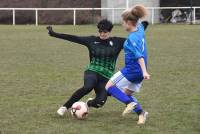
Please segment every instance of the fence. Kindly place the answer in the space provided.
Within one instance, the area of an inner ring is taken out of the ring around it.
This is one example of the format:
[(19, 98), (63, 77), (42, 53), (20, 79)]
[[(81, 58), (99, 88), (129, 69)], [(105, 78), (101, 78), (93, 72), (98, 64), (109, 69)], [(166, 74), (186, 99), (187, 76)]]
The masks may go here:
[[(35, 25), (37, 26), (39, 23), (38, 16), (38, 12), (41, 11), (73, 11), (73, 25), (76, 25), (76, 12), (79, 11), (85, 10), (86, 11), (93, 11), (97, 10), (104, 11), (102, 10), (111, 11), (111, 19), (109, 19), (113, 22), (115, 22), (115, 12), (118, 10), (124, 10), (127, 8), (0, 8), (0, 11), (4, 10), (8, 11), (12, 11), (12, 24), (15, 25), (16, 19), (15, 15), (17, 14), (15, 12), (19, 10), (28, 11), (35, 11)], [(159, 14), (159, 20), (157, 21), (160, 21), (160, 11), (163, 10), (177, 10), (175, 9), (186, 10), (191, 11), (190, 15), (188, 16), (193, 24), (196, 24), (196, 10), (199, 10), (200, 8), (200, 7), (148, 7), (148, 10), (150, 10), (150, 21), (153, 25), (155, 22), (155, 15), (158, 14)]]

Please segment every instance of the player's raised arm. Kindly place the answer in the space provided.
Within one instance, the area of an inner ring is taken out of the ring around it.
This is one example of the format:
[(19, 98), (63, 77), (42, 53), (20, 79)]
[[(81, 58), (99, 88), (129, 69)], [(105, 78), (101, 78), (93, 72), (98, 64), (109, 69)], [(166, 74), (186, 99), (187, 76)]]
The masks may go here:
[(142, 21), (141, 23), (143, 26), (145, 31), (148, 27), (149, 25), (149, 22), (147, 21)]
[(61, 39), (67, 40), (75, 43), (81, 44), (87, 46), (89, 45), (92, 40), (93, 36), (87, 36), (83, 37), (74, 35), (66, 34), (65, 34), (54, 32), (52, 27), (50, 26), (47, 27), (48, 33), (49, 35), (53, 37), (55, 37)]

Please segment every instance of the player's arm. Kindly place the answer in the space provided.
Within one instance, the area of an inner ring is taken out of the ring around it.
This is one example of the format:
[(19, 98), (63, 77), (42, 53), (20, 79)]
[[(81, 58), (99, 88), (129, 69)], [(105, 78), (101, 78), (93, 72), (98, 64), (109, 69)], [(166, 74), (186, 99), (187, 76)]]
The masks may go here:
[(149, 25), (149, 22), (147, 21), (142, 21), (141, 23), (143, 26), (145, 31), (148, 27)]
[(146, 80), (150, 79), (150, 76), (147, 71), (144, 59), (145, 58), (141, 57), (138, 59), (138, 62), (142, 70), (144, 79)]
[(133, 42), (129, 41), (131, 40), (126, 40), (133, 45), (131, 45), (131, 48), (130, 46), (132, 53), (133, 51), (134, 59), (136, 59), (137, 60), (141, 68), (143, 75), (144, 79), (146, 80), (150, 79), (150, 76), (147, 71), (144, 59), (144, 56), (141, 51), (133, 40)]
[(92, 36), (83, 37), (74, 35), (66, 34), (58, 33), (54, 32), (52, 27), (50, 26), (47, 27), (48, 33), (49, 35), (53, 37), (60, 38), (58, 39), (63, 39), (69, 41), (80, 44), (87, 46), (89, 45), (89, 41), (90, 43), (92, 39)]
[(121, 50), (122, 48), (123, 50), (123, 45), (126, 40), (126, 38), (121, 37), (117, 37), (117, 42), (119, 45)]

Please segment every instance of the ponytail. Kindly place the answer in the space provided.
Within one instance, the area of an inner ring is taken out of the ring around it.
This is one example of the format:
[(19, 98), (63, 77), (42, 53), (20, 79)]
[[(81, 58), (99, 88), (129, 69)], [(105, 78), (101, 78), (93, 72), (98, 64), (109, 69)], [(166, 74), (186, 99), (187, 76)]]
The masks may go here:
[(127, 20), (134, 22), (132, 23), (137, 23), (139, 19), (144, 18), (147, 14), (148, 12), (146, 8), (142, 5), (137, 5), (133, 7), (128, 10), (126, 10), (122, 13), (122, 17), (124, 21), (129, 21)]

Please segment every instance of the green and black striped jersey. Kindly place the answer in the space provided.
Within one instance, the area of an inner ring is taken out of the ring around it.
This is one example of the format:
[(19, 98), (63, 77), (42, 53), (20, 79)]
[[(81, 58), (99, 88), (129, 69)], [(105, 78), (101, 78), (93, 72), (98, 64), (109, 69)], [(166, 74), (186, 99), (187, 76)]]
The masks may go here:
[(123, 44), (125, 40), (125, 38), (115, 37), (110, 38), (106, 40), (102, 40), (98, 37), (93, 37), (91, 43), (88, 48), (89, 48), (90, 58), (90, 63), (87, 67), (88, 70), (94, 71), (109, 79), (113, 74), (115, 70), (116, 62), (117, 59), (120, 52), (123, 48)]
[(86, 70), (90, 70), (100, 74), (101, 75), (109, 79), (114, 73), (116, 64), (116, 61), (120, 52), (123, 48), (123, 44), (125, 40), (125, 38), (117, 37), (112, 37), (108, 39), (104, 40), (100, 39), (100, 38), (95, 36), (91, 36), (83, 37), (66, 34), (61, 34), (53, 32), (52, 32), (48, 34), (54, 37), (63, 39), (80, 44), (86, 46), (88, 49), (89, 50), (90, 62), (86, 69)]

